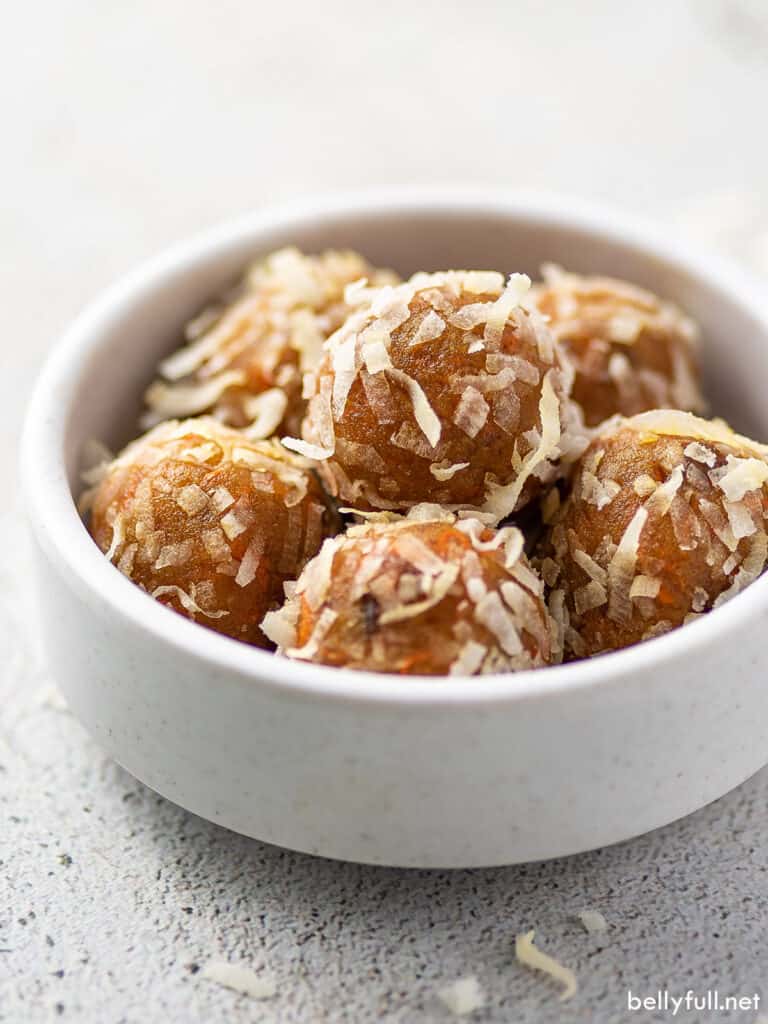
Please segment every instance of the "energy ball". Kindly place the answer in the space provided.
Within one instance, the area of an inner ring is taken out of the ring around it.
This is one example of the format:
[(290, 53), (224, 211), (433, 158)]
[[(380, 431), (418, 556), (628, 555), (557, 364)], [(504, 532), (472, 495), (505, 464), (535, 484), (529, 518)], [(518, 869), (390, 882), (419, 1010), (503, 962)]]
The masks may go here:
[(707, 408), (700, 390), (699, 333), (696, 324), (675, 306), (634, 285), (616, 279), (570, 274), (553, 264), (542, 267), (544, 282), (532, 288), (532, 300), (546, 317), (557, 340), (574, 364), (575, 374), (572, 396), (582, 407), (586, 424), (592, 427), (615, 414), (629, 416), (656, 408), (674, 408), (701, 413)]
[(305, 408), (301, 395), (301, 375), (318, 361), (323, 341), (342, 324), (350, 310), (343, 299), (346, 286), (363, 278), (382, 284), (398, 280), (392, 272), (373, 269), (357, 252), (331, 251), (309, 257), (293, 247), (275, 252), (251, 268), (235, 292), (219, 304), (209, 308), (189, 324), (186, 331), (187, 345), (163, 361), (159, 367), (160, 379), (151, 385), (145, 397), (148, 410), (142, 422), (146, 428), (168, 418), (210, 413), (226, 424), (240, 428), (249, 427), (249, 437), (264, 438), (285, 430), (297, 432)]
[(208, 417), (182, 422), (166, 422), (132, 443), (101, 471), (102, 479), (84, 497), (82, 507), (90, 512), (90, 530), (96, 543), (124, 574), (163, 604), (219, 632), (259, 646), (268, 645), (259, 625), (265, 613), (283, 600), (283, 582), (296, 578), (307, 560), (314, 556), (335, 524), (320, 487), (308, 464), (273, 441), (252, 442)]
[(306, 566), (284, 608), (265, 617), (264, 631), (289, 657), (335, 666), (403, 674), (472, 675), (529, 669), (548, 664), (556, 658), (553, 627), (543, 599), (543, 586), (523, 555), (523, 535), (513, 526), (496, 531), (471, 518), (460, 520), (434, 506), (415, 510), (421, 518), (398, 518), (351, 527), (346, 534), (326, 540), (319, 555)]
[(557, 509), (557, 493), (544, 509), (550, 525), (538, 564), (550, 590), (550, 610), (563, 631), (566, 655), (570, 660), (620, 648), (663, 634), (725, 603), (764, 572), (768, 555), (766, 520), (768, 513), (768, 448), (732, 432), (722, 421), (705, 421), (685, 412), (661, 410), (609, 422), (594, 439), (577, 467), (568, 496)]
[(324, 358), (304, 384), (310, 401), (303, 426), (303, 442), (286, 444), (321, 461), (321, 473), (329, 491), (357, 509), (405, 510), (424, 501), (489, 513), (497, 522), (524, 505), (558, 472), (558, 461), (578, 444), (578, 425), (569, 398), (569, 367), (561, 361), (551, 333), (538, 313), (521, 305), (530, 283), (525, 275), (513, 274), (506, 285), (500, 273), (451, 271), (431, 274), (419, 273), (400, 286), (360, 291), (361, 306), (326, 343)]

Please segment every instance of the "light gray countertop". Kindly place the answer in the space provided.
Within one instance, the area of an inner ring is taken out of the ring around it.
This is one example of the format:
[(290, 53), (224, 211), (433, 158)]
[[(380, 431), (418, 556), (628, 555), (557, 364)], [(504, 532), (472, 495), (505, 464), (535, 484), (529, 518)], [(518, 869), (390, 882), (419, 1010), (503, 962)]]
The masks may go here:
[[(0, 341), (0, 535), (8, 546), (0, 555), (0, 1022), (101, 1022), (440, 1021), (452, 1019), (434, 993), (455, 978), (476, 975), (488, 1004), (470, 1020), (504, 1022), (672, 1020), (671, 1012), (627, 1012), (627, 989), (646, 997), (660, 988), (768, 998), (768, 769), (692, 817), (635, 841), (570, 859), (498, 870), (426, 872), (357, 867), (290, 853), (227, 833), (157, 797), (104, 757), (63, 705), (36, 652), (36, 618), (15, 468), (18, 425), (34, 373), (60, 328), (97, 291), (134, 263), (175, 239), (257, 205), (310, 192), (381, 183), (462, 182), (557, 189), (621, 205), (721, 250), (768, 275), (768, 144), (762, 122), (768, 81), (768, 13), (761, 0), (480, 4), (293, 4), (271, 8), (238, 0), (117, 4), (32, 0), (5, 23), (0, 108), (7, 147), (2, 166), (3, 332)], [(581, 989), (571, 1002), (557, 1003), (557, 986), (514, 961), (514, 936), (534, 926), (542, 947), (576, 970)], [(278, 994), (262, 1003), (226, 990), (201, 976), (209, 961), (228, 960), (274, 974)], [(589, 935), (574, 915), (585, 907), (603, 912), (608, 931)], [(679, 1013), (676, 1020), (756, 1020), (755, 1010), (731, 1015)]]

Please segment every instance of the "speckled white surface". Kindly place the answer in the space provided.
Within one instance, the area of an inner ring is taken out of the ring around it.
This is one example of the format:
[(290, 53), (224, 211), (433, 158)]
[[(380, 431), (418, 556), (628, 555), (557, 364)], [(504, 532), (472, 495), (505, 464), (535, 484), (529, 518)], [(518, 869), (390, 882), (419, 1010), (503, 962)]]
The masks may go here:
[[(434, 993), (459, 977), (476, 974), (488, 1002), (471, 1020), (507, 1022), (671, 1020), (671, 1013), (627, 1013), (626, 992), (717, 988), (721, 994), (768, 994), (768, 861), (765, 814), (768, 770), (697, 815), (639, 840), (565, 861), (490, 871), (435, 873), (359, 868), (288, 853), (228, 834), (152, 795), (104, 757), (64, 708), (36, 658), (27, 548), (20, 536), (14, 452), (19, 420), (33, 375), (60, 328), (85, 301), (127, 267), (174, 239), (254, 206), (311, 191), (379, 183), (483, 182), (573, 191), (653, 216), (768, 273), (768, 145), (759, 125), (768, 81), (768, 12), (760, 0), (505, 5), (300, 3), (273, 9), (237, 0), (92, 5), (31, 0), (5, 19), (0, 104), (6, 149), (2, 165), (3, 318), (0, 420), (0, 534), (10, 546), (0, 557), (0, 1020), (114, 1022), (302, 1021), (443, 1021), (451, 1018)], [(556, 1002), (556, 987), (513, 963), (514, 935), (535, 925), (541, 945), (578, 971), (581, 992), (564, 1007)], [(206, 962), (227, 959), (275, 975), (278, 994), (257, 1003), (201, 978)], [(602, 911), (610, 929), (590, 936), (573, 916), (585, 907)], [(677, 1020), (756, 1020), (752, 1012), (678, 1015)]]

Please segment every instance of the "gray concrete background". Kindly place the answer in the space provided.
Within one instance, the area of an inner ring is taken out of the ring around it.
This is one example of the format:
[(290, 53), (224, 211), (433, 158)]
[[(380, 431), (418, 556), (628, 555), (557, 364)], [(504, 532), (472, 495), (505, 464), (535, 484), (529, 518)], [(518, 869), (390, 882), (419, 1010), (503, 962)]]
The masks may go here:
[[(0, 435), (0, 536), (8, 542), (0, 557), (0, 1020), (101, 1022), (448, 1021), (434, 992), (459, 976), (476, 974), (489, 1002), (472, 1020), (506, 1022), (671, 1020), (671, 1013), (628, 1013), (626, 990), (649, 996), (659, 988), (768, 996), (768, 851), (765, 844), (768, 771), (687, 820), (622, 846), (552, 863), (489, 871), (433, 873), (364, 868), (303, 857), (231, 835), (161, 800), (107, 760), (66, 710), (36, 653), (37, 628), (14, 469), (18, 425), (34, 373), (62, 326), (97, 291), (144, 256), (182, 236), (255, 206), (310, 192), (381, 183), (467, 182), (556, 189), (610, 202), (661, 221), (768, 276), (768, 147), (764, 130), (768, 74), (768, 10), (763, 0), (551, 3), (308, 3), (269, 6), (242, 0), (137, 0), (133, 3), (32, 0), (5, 13), (0, 49), (2, 301)], [(514, 935), (533, 926), (542, 946), (578, 971), (580, 994), (562, 1007), (554, 985), (514, 963)], [(222, 958), (273, 972), (279, 987), (275, 999), (258, 1003), (206, 982), (197, 968)], [(610, 924), (606, 933), (588, 936), (573, 914), (599, 908)], [(734, 1015), (680, 1014), (677, 1020), (756, 1020), (754, 1011)]]

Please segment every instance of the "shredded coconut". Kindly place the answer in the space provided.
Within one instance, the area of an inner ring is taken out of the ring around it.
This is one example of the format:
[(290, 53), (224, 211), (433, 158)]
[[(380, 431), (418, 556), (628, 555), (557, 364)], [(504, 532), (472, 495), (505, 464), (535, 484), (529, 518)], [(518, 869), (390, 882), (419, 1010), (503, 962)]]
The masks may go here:
[(447, 464), (430, 464), (430, 473), (440, 482), (444, 482), (450, 480), (458, 472), (471, 466), (469, 462)]
[(487, 653), (487, 649), (483, 644), (470, 640), (464, 646), (457, 657), (451, 665), (448, 673), (453, 676), (470, 676), (476, 674), (481, 667)]
[(280, 388), (271, 388), (257, 395), (246, 397), (243, 402), (244, 412), (251, 422), (244, 432), (248, 440), (257, 440), (269, 438), (274, 435), (285, 415), (288, 405), (288, 398), (285, 392)]
[(630, 599), (641, 598), (650, 598), (655, 599), (659, 594), (661, 587), (661, 581), (659, 578), (641, 574), (634, 577), (629, 592)]
[(433, 310), (429, 310), (420, 322), (416, 331), (409, 341), (409, 347), (414, 347), (436, 339), (442, 336), (446, 327), (445, 321)]
[(250, 968), (221, 961), (211, 961), (201, 971), (201, 977), (222, 986), (257, 1000), (264, 1000), (272, 998), (277, 994), (277, 986), (273, 977), (265, 973), (258, 974)]
[(738, 502), (742, 500), (746, 493), (761, 488), (768, 479), (768, 462), (752, 457), (744, 458), (727, 455), (726, 466), (710, 471), (710, 477), (725, 494), (729, 502)]
[(475, 438), (486, 422), (489, 414), (490, 408), (483, 396), (478, 390), (471, 386), (467, 386), (464, 390), (454, 413), (453, 421), (469, 438)]
[(485, 998), (476, 976), (468, 976), (443, 987), (437, 991), (437, 996), (450, 1012), (457, 1016), (465, 1016), (485, 1006)]
[(224, 610), (206, 610), (200, 607), (194, 599), (180, 587), (173, 585), (164, 585), (156, 588), (152, 591), (150, 596), (156, 599), (162, 596), (168, 595), (172, 595), (176, 597), (187, 612), (194, 614), (199, 614), (213, 619), (217, 619), (225, 616), (230, 613)]
[(542, 427), (540, 445), (526, 456), (514, 481), (507, 486), (491, 485), (482, 511), (491, 513), (500, 520), (514, 512), (526, 481), (540, 465), (554, 456), (561, 436), (559, 399), (551, 381), (551, 370), (544, 377), (539, 405), (539, 413)]
[(648, 515), (647, 510), (641, 506), (636, 511), (625, 531), (608, 566), (609, 596), (608, 617), (614, 621), (627, 622), (631, 618), (632, 612), (630, 597), (630, 590), (635, 571), (635, 567), (638, 555), (640, 537)]
[(522, 964), (535, 970), (542, 971), (563, 985), (563, 990), (560, 996), (560, 1001), (565, 1001), (569, 999), (576, 993), (578, 985), (575, 973), (550, 956), (544, 953), (532, 943), (536, 932), (532, 930), (526, 933), (517, 936), (515, 942), (515, 954), (518, 961)]
[(607, 922), (603, 914), (598, 911), (586, 909), (579, 912), (577, 916), (587, 932), (591, 934), (601, 933), (607, 930), (608, 926)]
[(334, 449), (327, 448), (296, 438), (290, 437), (286, 437), (281, 439), (284, 447), (305, 457), (317, 461), (323, 461), (331, 457), (334, 453)]

